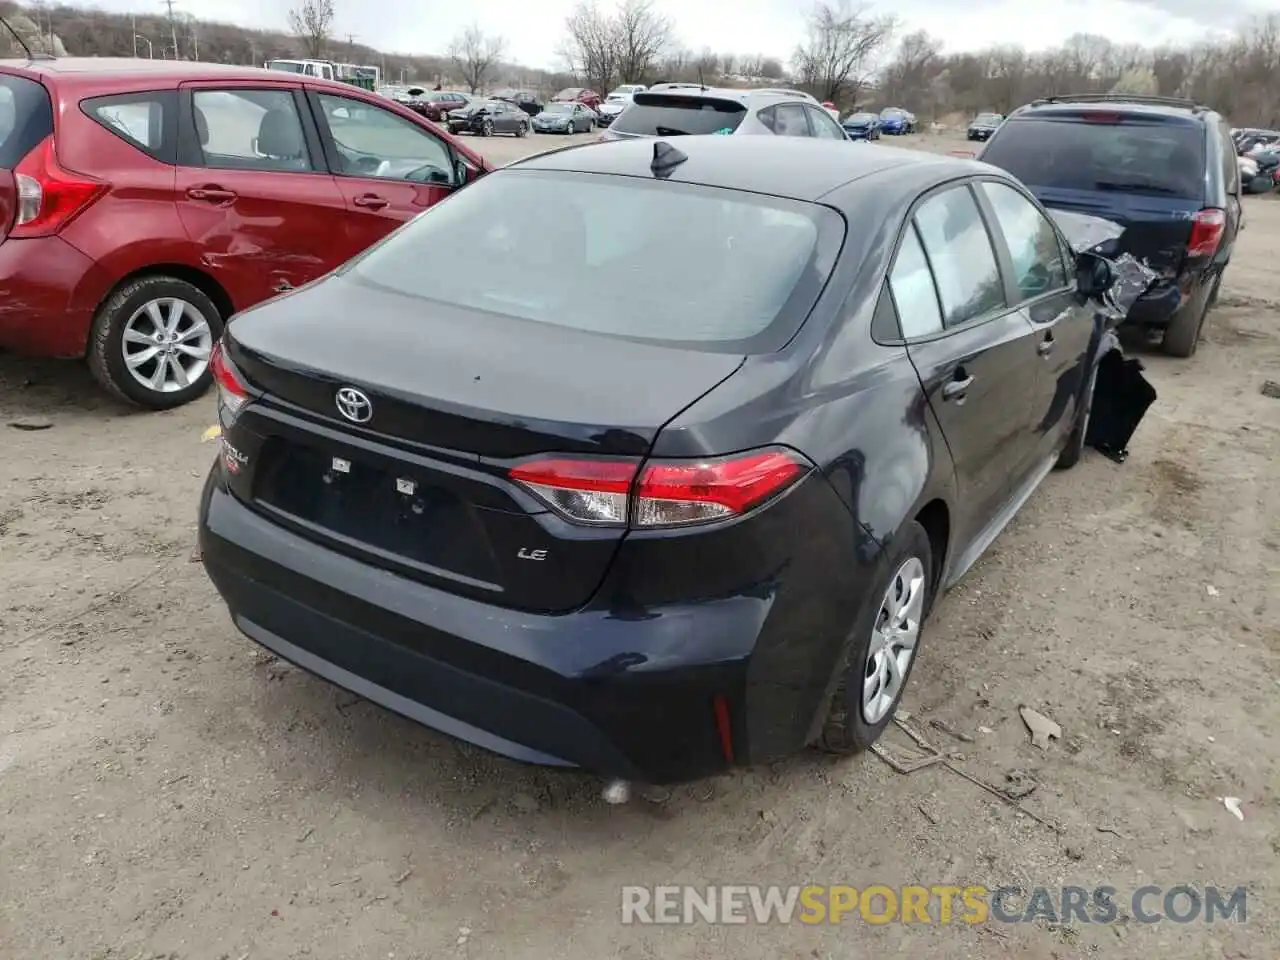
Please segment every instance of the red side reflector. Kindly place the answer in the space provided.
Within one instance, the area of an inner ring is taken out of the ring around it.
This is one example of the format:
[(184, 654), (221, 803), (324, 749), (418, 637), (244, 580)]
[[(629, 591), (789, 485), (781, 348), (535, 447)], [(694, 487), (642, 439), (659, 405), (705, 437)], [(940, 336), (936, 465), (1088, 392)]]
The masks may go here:
[(1194, 258), (1212, 257), (1217, 251), (1226, 225), (1226, 215), (1223, 210), (1215, 208), (1207, 208), (1199, 211), (1194, 215), (1191, 235), (1187, 245), (1187, 256)]
[(731, 721), (727, 701), (723, 695), (716, 695), (714, 699), (714, 709), (716, 725), (724, 758), (731, 765), (734, 761), (734, 753)]

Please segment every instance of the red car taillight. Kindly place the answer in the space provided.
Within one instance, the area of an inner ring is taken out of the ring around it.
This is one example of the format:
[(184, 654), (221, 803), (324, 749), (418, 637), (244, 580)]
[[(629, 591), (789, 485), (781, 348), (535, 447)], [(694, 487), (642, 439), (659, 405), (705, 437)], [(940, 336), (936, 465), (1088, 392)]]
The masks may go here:
[(1194, 215), (1191, 235), (1187, 245), (1187, 256), (1192, 258), (1211, 257), (1216, 253), (1224, 232), (1226, 223), (1226, 214), (1222, 209), (1207, 208), (1199, 211)]
[(683, 526), (744, 515), (785, 491), (810, 470), (810, 465), (794, 453), (778, 448), (700, 461), (653, 460), (641, 467), (637, 461), (548, 458), (513, 467), (508, 474), (571, 522), (595, 525), (652, 528)]
[(13, 169), (14, 178), (18, 196), (15, 222), (7, 234), (14, 238), (42, 237), (54, 234), (109, 190), (109, 184), (95, 178), (66, 170), (58, 164), (55, 152), (54, 137), (50, 135), (27, 154)]
[(231, 420), (251, 397), (247, 387), (226, 359), (221, 341), (216, 341), (212, 350), (209, 362), (210, 371), (217, 391), (220, 415), (224, 410)]

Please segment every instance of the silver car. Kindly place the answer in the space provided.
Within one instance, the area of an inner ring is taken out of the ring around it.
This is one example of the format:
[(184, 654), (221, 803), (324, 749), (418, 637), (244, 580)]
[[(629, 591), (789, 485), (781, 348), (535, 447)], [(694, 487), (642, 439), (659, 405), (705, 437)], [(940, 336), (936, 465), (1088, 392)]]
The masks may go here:
[(631, 101), (613, 121), (600, 139), (617, 139), (633, 137), (666, 137), (684, 135), (773, 135), (847, 140), (844, 129), (816, 99), (799, 91), (774, 89), (744, 90), (726, 88), (682, 87), (650, 90), (633, 94)]

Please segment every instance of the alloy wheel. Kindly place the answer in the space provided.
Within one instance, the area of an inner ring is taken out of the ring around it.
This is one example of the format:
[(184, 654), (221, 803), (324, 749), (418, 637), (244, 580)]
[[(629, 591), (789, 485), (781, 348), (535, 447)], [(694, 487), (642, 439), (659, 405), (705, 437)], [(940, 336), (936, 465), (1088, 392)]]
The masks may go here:
[(209, 322), (202, 312), (189, 302), (171, 297), (152, 300), (139, 307), (125, 324), (121, 344), (125, 367), (133, 378), (146, 389), (160, 393), (171, 393), (185, 389), (198, 380), (206, 371), (213, 344), (213, 337)]
[(917, 646), (924, 609), (926, 586), (925, 570), (921, 561), (913, 556), (904, 561), (892, 578), (881, 604), (869, 645), (863, 673), (862, 712), (864, 721), (870, 726), (879, 723), (895, 705), (901, 693), (909, 667)]

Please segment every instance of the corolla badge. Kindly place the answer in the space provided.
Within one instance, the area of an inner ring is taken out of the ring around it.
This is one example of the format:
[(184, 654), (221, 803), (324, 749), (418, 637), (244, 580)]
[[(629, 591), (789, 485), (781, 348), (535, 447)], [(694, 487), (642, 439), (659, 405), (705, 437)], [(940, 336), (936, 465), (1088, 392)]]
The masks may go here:
[(365, 393), (353, 387), (348, 386), (340, 388), (337, 392), (335, 400), (338, 410), (342, 416), (352, 422), (359, 423), (365, 423), (371, 419), (373, 410), (371, 401)]

